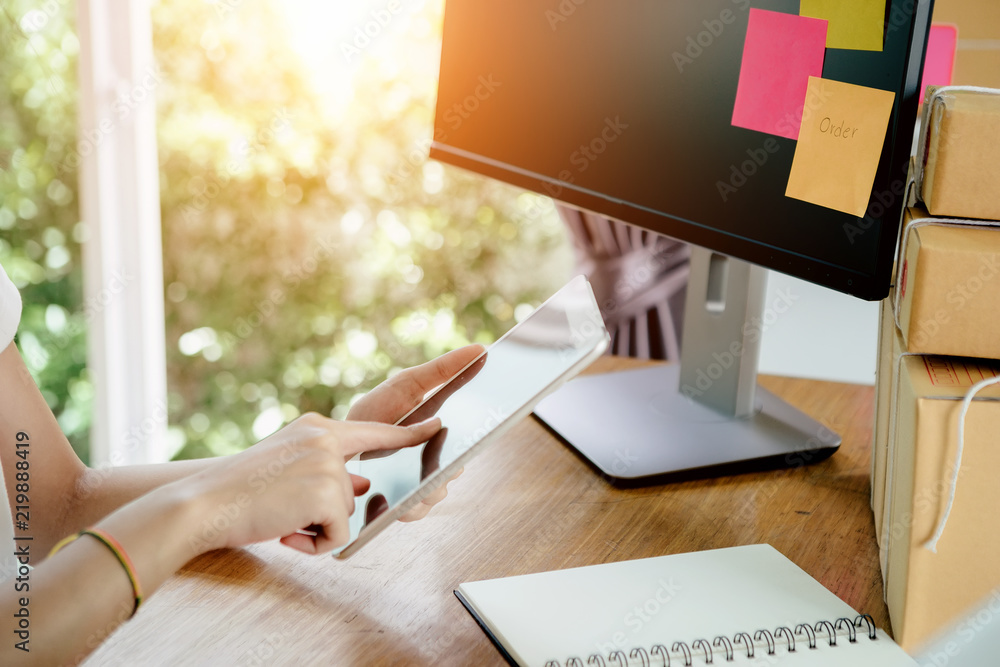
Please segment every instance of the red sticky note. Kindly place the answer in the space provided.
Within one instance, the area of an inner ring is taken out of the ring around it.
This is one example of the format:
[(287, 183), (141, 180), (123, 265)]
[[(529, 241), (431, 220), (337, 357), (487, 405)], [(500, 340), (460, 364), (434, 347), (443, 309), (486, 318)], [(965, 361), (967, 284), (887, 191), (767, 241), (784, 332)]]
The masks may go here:
[(804, 103), (810, 76), (821, 77), (824, 63), (828, 24), (826, 20), (751, 8), (732, 120), (732, 125), (793, 139), (798, 137)]
[(935, 86), (942, 86), (951, 85), (956, 54), (958, 34), (957, 26), (948, 24), (932, 24), (926, 48), (926, 52), (921, 89), (921, 100), (923, 99), (928, 85)]

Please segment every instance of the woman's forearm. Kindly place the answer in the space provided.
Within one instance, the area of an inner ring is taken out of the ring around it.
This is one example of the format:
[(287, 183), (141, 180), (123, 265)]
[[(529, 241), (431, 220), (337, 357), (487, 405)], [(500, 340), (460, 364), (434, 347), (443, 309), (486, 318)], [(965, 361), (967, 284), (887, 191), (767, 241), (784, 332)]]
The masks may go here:
[[(0, 352), (0, 462), (13, 515), (15, 511), (19, 484), (30, 486), (30, 535), (38, 554), (45, 554), (60, 538), (93, 524), (125, 504), (158, 487), (206, 469), (213, 461), (202, 460), (156, 465), (98, 468), (87, 468), (77, 457), (44, 399), (32, 380), (15, 345), (11, 344)], [(41, 558), (36, 556), (30, 564), (37, 565)]]
[(128, 555), (144, 596), (149, 596), (185, 562), (205, 551), (279, 538), (286, 546), (310, 554), (326, 553), (350, 539), (349, 521), (358, 483), (346, 470), (345, 462), (361, 452), (415, 446), (432, 438), (442, 428), (439, 418), (404, 427), (388, 425), (404, 413), (442, 377), (450, 377), (478, 351), (470, 347), (401, 374), (364, 404), (356, 406), (355, 417), (371, 420), (339, 422), (309, 412), (242, 453), (220, 459), (107, 469), (86, 469), (73, 452), (37, 389), (30, 383), (5, 382), (28, 374), (14, 345), (0, 352), (0, 458), (9, 491), (15, 491), (22, 458), (21, 433), (30, 443), (31, 530), (17, 536), (30, 541), (32, 569), (0, 583), (0, 643), (0, 664), (73, 664), (83, 659), (133, 613), (134, 589), (115, 551), (86, 534), (50, 558), (40, 559), (58, 539), (92, 525), (114, 537)]
[[(134, 604), (133, 589), (125, 570), (113, 552), (91, 535), (83, 535), (32, 570), (5, 582), (0, 593), (0, 635), (6, 638), (0, 646), (0, 664), (75, 664), (96, 648), (119, 625), (130, 618)], [(198, 517), (204, 512), (203, 501), (179, 485), (168, 485), (116, 511), (97, 523), (97, 527), (113, 536), (122, 546), (134, 565), (137, 578), (144, 596), (152, 594), (170, 575), (203, 550), (193, 546)]]
[(67, 513), (63, 521), (63, 534), (71, 534), (96, 523), (119, 508), (160, 487), (205, 470), (214, 463), (216, 459), (200, 459), (157, 464), (114, 467), (102, 467), (86, 469), (78, 478), (72, 492), (72, 499), (68, 504)]

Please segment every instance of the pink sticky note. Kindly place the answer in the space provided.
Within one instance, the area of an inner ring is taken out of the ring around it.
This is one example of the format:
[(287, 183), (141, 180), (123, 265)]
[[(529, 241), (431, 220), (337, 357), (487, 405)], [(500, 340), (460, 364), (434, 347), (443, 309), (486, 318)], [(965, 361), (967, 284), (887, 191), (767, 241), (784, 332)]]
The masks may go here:
[(957, 47), (958, 31), (956, 25), (944, 24), (932, 24), (927, 44), (925, 61), (921, 89), (921, 100), (923, 99), (928, 85), (937, 86), (951, 85)]
[(732, 120), (732, 125), (793, 139), (798, 137), (809, 77), (822, 77), (828, 22), (824, 20), (758, 9), (750, 9), (749, 20)]

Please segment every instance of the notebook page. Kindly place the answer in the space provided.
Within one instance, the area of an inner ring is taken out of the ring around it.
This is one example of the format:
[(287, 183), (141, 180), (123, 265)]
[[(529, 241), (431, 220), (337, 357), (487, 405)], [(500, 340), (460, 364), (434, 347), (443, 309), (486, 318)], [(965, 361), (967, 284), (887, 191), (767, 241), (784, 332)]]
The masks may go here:
[[(775, 629), (843, 617), (854, 618), (858, 613), (769, 545), (753, 545), (614, 563), (462, 584), (459, 589), (521, 665), (542, 665), (549, 660), (564, 662), (575, 655), (584, 661), (595, 652), (607, 657), (612, 651), (644, 647), (681, 641), (691, 644), (698, 639), (713, 640), (716, 636)], [(914, 665), (913, 661), (887, 637), (871, 642), (862, 629), (857, 643), (849, 644), (842, 638), (834, 648), (818, 635), (818, 648), (810, 651), (803, 641), (792, 655), (780, 647), (773, 656), (759, 654), (750, 664), (823, 666), (831, 665)]]

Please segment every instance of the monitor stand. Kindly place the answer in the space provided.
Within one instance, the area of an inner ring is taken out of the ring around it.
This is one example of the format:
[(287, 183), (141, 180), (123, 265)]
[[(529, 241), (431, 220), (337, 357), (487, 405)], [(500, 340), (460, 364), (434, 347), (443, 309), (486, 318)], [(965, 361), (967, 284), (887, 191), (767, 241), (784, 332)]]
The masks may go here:
[(540, 403), (534, 414), (614, 482), (640, 484), (784, 467), (799, 467), (829, 457), (839, 446), (841, 438), (820, 423), (756, 384), (760, 339), (767, 324), (774, 321), (784, 303), (765, 307), (766, 271), (760, 267), (699, 248), (692, 248), (691, 269), (685, 311), (681, 364), (663, 364), (626, 371), (578, 377)]

